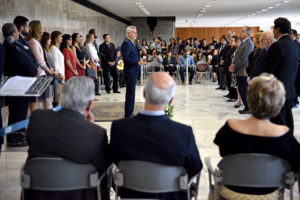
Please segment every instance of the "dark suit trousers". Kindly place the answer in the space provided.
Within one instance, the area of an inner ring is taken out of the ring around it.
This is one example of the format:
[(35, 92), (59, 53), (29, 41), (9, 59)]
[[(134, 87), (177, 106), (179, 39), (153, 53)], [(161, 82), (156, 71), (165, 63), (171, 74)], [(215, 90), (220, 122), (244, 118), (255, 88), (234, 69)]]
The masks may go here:
[(136, 78), (129, 77), (131, 78), (126, 77), (126, 89), (125, 106), (125, 118), (128, 117), (132, 116), (133, 114), (135, 99), (135, 94), (136, 82)]
[(238, 76), (237, 77), (237, 83), (238, 87), (241, 97), (241, 98), (246, 110), (249, 110), (248, 106), (247, 101), (246, 95), (248, 87), (247, 78), (248, 77)]
[(219, 75), (220, 87), (225, 88), (226, 88), (226, 76), (225, 67), (223, 66), (219, 66), (218, 69)]
[(105, 89), (107, 91), (111, 90), (110, 87), (110, 74), (113, 78), (113, 91), (117, 91), (118, 89), (118, 75), (117, 71), (116, 66), (110, 67), (112, 66), (103, 66), (103, 75), (104, 79)]
[[(193, 68), (191, 66), (190, 68), (189, 66), (188, 71), (190, 74), (189, 78), (189, 82), (192, 82), (192, 80), (194, 76), (195, 73)], [(180, 74), (182, 82), (186, 81), (185, 80), (184, 72), (185, 73), (186, 72), (186, 68), (180, 67)]]
[[(27, 117), (28, 110), (30, 101), (30, 98), (26, 97), (7, 97), (6, 99), (8, 104), (9, 110), (9, 114), (8, 125), (14, 124), (15, 123), (26, 119)], [(10, 133), (12, 134), (7, 135), (7, 141), (10, 143), (19, 142), (22, 140), (22, 136), (19, 134), (14, 134)]]
[(294, 105), (294, 100), (286, 100), (286, 101), (282, 108), (280, 112), (276, 117), (271, 119), (270, 121), (276, 124), (283, 125), (285, 125), (289, 127), (291, 135), (292, 133), (293, 135), (294, 127), (294, 122), (293, 118), (292, 109)]

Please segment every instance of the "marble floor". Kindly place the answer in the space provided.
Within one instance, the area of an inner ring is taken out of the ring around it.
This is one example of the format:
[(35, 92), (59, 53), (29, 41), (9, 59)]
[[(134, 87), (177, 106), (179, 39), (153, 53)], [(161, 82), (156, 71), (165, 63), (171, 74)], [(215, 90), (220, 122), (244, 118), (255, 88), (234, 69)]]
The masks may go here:
[[(211, 157), (214, 167), (220, 159), (217, 147), (213, 144), (213, 140), (217, 131), (225, 122), (228, 118), (247, 118), (249, 115), (238, 115), (238, 109), (233, 108), (233, 103), (227, 103), (223, 97), (227, 92), (214, 89), (218, 86), (210, 81), (204, 81), (200, 84), (196, 84), (188, 87), (179, 85), (173, 102), (174, 106), (174, 120), (192, 126), (201, 157), (204, 162), (204, 157)], [(4, 152), (2, 152), (0, 159), (0, 200), (18, 200), (20, 196), (19, 176), (21, 167), (27, 157), (26, 148), (7, 148), (3, 147)], [(204, 167), (201, 176), (198, 200), (207, 200), (208, 190), (208, 175), (206, 167)], [(125, 89), (121, 89), (122, 94), (107, 94), (105, 93), (97, 97), (100, 102), (120, 102), (124, 101)], [(294, 109), (295, 133), (296, 138), (300, 141), (300, 109)], [(144, 100), (142, 94), (143, 89), (142, 86), (138, 86), (136, 90), (136, 102), (143, 102)], [(98, 122), (99, 125), (107, 129), (109, 135), (111, 123), (109, 122)], [(295, 185), (295, 190), (294, 194), (295, 199), (299, 199), (298, 189)], [(285, 193), (288, 197), (288, 192)]]

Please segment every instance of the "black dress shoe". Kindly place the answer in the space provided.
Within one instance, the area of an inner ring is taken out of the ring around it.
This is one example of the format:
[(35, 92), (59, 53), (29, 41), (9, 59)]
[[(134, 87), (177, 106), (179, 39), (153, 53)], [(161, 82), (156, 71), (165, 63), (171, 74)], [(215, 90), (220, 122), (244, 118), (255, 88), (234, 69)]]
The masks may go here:
[(226, 95), (222, 96), (228, 98), (230, 97), (230, 94), (228, 94)]
[(101, 93), (95, 93), (95, 95), (99, 95), (100, 97)]
[(110, 90), (106, 90), (107, 93), (110, 94)]
[(223, 88), (222, 87), (218, 87), (218, 88), (215, 89), (217, 90), (223, 90)]
[(250, 114), (250, 111), (246, 109), (242, 110), (240, 110), (239, 113), (242, 114)]
[(242, 104), (242, 103), (238, 105), (237, 104), (233, 106), (235, 107), (233, 108), (239, 108)]
[(120, 91), (116, 90), (117, 91), (113, 91), (113, 93), (122, 93)]

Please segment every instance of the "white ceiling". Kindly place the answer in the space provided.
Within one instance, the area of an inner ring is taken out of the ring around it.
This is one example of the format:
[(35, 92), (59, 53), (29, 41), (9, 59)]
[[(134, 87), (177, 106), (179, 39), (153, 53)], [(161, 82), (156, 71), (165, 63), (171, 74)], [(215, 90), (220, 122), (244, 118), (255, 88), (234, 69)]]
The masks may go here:
[[(292, 21), (292, 25), (300, 28), (300, 0), (223, 0), (89, 0), (92, 2), (117, 15), (124, 18), (152, 16), (176, 16), (176, 27), (209, 27), (232, 26), (241, 26), (245, 25), (267, 27), (272, 26), (275, 18), (280, 17), (286, 17)], [(146, 16), (136, 4), (136, 2), (140, 2), (151, 14)], [(211, 6), (206, 8), (206, 13), (199, 17), (197, 16), (201, 11), (204, 6), (209, 4)], [(264, 9), (268, 10), (260, 13), (255, 13)], [(272, 9), (266, 9), (270, 7), (275, 7)], [(274, 6), (279, 3), (280, 5)]]

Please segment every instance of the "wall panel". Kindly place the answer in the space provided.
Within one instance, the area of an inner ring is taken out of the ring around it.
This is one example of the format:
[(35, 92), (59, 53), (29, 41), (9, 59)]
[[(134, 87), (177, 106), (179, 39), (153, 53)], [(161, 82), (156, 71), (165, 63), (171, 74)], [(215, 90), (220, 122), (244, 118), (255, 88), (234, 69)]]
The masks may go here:
[[(191, 37), (195, 37), (199, 39), (197, 40), (205, 38), (210, 42), (211, 42), (211, 37), (213, 36), (217, 38), (217, 40), (229, 30), (231, 30), (237, 34), (235, 35), (239, 35), (239, 34), (241, 27), (202, 27), (198, 28), (176, 28), (176, 38), (179, 37), (185, 40)], [(252, 27), (252, 36), (255, 32), (259, 31), (259, 27)]]

